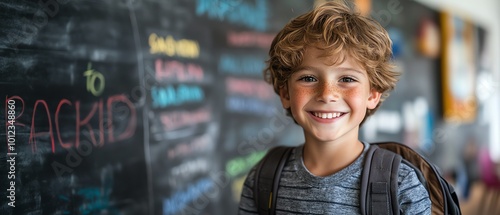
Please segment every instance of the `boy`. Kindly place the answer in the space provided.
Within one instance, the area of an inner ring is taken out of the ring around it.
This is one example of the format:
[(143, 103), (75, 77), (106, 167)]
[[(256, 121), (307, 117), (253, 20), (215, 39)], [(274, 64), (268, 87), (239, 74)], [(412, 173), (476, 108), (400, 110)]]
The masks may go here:
[[(270, 56), (267, 67), (264, 72), (265, 79), (274, 86), (275, 92), (279, 95), (282, 105), (297, 124), (303, 128), (306, 143), (295, 148), (285, 164), (279, 184), (276, 203), (276, 214), (361, 214), (359, 196), (364, 153), (368, 150), (369, 144), (358, 140), (359, 127), (368, 116), (373, 114), (395, 86), (399, 74), (394, 71), (391, 62), (391, 41), (386, 31), (376, 22), (353, 12), (345, 3), (328, 2), (294, 19), (281, 30), (274, 39), (269, 52)], [(413, 169), (402, 163), (398, 172), (398, 198), (401, 211), (405, 214), (431, 214), (431, 204), (427, 190), (421, 183)], [(255, 167), (248, 175), (243, 188), (238, 214), (258, 214), (253, 195)]]

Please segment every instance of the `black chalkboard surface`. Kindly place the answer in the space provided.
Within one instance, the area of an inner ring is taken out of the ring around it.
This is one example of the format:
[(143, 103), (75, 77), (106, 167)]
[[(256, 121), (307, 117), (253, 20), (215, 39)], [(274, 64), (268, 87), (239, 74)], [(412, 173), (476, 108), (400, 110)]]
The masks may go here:
[(242, 185), (247, 172), (273, 144), (299, 144), (302, 138), (291, 120), (285, 117), (270, 86), (263, 82), (261, 76), (270, 43), (277, 32), (287, 21), (312, 7), (313, 1), (217, 0), (178, 0), (156, 1), (151, 0), (95, 1), (54, 0), (26, 1), (9, 0), (0, 2), (0, 131), (0, 172), (1, 214), (235, 214)]

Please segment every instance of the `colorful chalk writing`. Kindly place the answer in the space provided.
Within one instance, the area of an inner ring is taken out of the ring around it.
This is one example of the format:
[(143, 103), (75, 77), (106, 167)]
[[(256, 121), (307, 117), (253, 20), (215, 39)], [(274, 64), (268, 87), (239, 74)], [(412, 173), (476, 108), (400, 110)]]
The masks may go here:
[(273, 112), (273, 108), (275, 107), (272, 103), (268, 103), (258, 99), (238, 96), (228, 96), (226, 99), (226, 109), (231, 112), (238, 113), (248, 113), (267, 116), (272, 116)]
[(255, 0), (253, 4), (249, 3), (245, 1), (223, 0), (198, 0), (196, 7), (196, 13), (199, 17), (206, 14), (209, 18), (221, 20), (226, 20), (231, 23), (237, 24), (241, 24), (254, 29), (258, 30), (263, 31), (267, 29), (267, 21), (268, 17), (267, 10), (268, 10), (267, 1), (263, 0)]
[(192, 63), (188, 63), (186, 64), (178, 61), (172, 60), (165, 60), (157, 59), (155, 62), (155, 76), (158, 81), (165, 80), (173, 80), (182, 82), (193, 81), (199, 81), (197, 82), (203, 81), (204, 75), (204, 71), (202, 67), (196, 64)]
[[(84, 76), (87, 77), (86, 87), (87, 85), (87, 91), (91, 92), (94, 96), (98, 96), (101, 95), (104, 89), (105, 85), (105, 80), (103, 75), (99, 72), (92, 69), (91, 64), (92, 63), (89, 63), (87, 69), (84, 73)], [(96, 88), (96, 79), (98, 80), (98, 84)]]
[(171, 167), (170, 173), (171, 171), (171, 176), (178, 179), (189, 179), (190, 177), (200, 173), (207, 173), (209, 170), (210, 166), (208, 161), (204, 158), (198, 158), (194, 160), (190, 160), (172, 168)]
[(198, 124), (208, 122), (211, 120), (211, 110), (207, 107), (203, 107), (192, 111), (176, 111), (161, 113), (160, 118), (163, 126), (166, 131), (174, 130), (183, 127)]
[(171, 57), (175, 56), (185, 58), (198, 58), (200, 54), (200, 47), (197, 41), (193, 40), (186, 39), (182, 39), (176, 40), (173, 36), (169, 35), (165, 37), (158, 36), (155, 32), (149, 35), (149, 39), (150, 53), (153, 54), (163, 54)]
[[(294, 1), (244, 0), (148, 1), (107, 1), (97, 4), (92, 1), (76, 1), (64, 8), (59, 4), (65, 0), (47, 0), (28, 3), (24, 1), (9, 1), (3, 5), (12, 10), (4, 16), (8, 22), (0, 22), (7, 36), (19, 34), (19, 29), (23, 30), (26, 19), (37, 17), (37, 23), (52, 22), (27, 40), (19, 41), (20, 49), (4, 49), (1, 75), (5, 104), (10, 98), (16, 101), (15, 121), (18, 147), (16, 184), (18, 205), (11, 213), (42, 214), (234, 214), (237, 209), (236, 199), (240, 196), (246, 174), (273, 144), (283, 143), (284, 131), (288, 130), (287, 124), (275, 115), (278, 99), (271, 86), (261, 80), (268, 50), (277, 29), (306, 7)], [(5, 114), (0, 107), (0, 119)]]
[(205, 96), (203, 89), (199, 86), (187, 85), (181, 84), (176, 87), (174, 86), (164, 86), (166, 87), (155, 86), (151, 87), (152, 107), (155, 108), (164, 108), (170, 106), (175, 106), (183, 104), (190, 102), (199, 102), (203, 100)]
[[(50, 109), (47, 101), (40, 99), (35, 101), (31, 114), (31, 123), (29, 139), (28, 143), (31, 145), (33, 154), (38, 152), (37, 143), (39, 138), (46, 139), (48, 138), (52, 153), (56, 153), (56, 137), (61, 148), (79, 147), (82, 131), (87, 131), (90, 136), (91, 143), (95, 146), (101, 147), (106, 143), (105, 134), (107, 134), (107, 143), (117, 142), (131, 138), (135, 134), (137, 123), (137, 116), (136, 109), (132, 102), (123, 94), (109, 96), (106, 100), (106, 106), (104, 106), (104, 100), (100, 99), (92, 103), (90, 111), (85, 115), (81, 109), (81, 103), (79, 100), (73, 101), (66, 99), (61, 99), (58, 103), (55, 111)], [(74, 125), (74, 135), (71, 141), (69, 138), (63, 139), (60, 122), (60, 114), (62, 107), (66, 110), (74, 111), (75, 120)], [(126, 126), (121, 133), (115, 134), (115, 125), (117, 122)], [(126, 108), (125, 113), (118, 112), (117, 104), (122, 104), (121, 108)], [(7, 100), (16, 98), (22, 100), (20, 96), (6, 97)], [(42, 118), (45, 125), (40, 125), (36, 122)], [(21, 103), (23, 110), (27, 104), (24, 101)], [(39, 131), (38, 127), (42, 127), (46, 130)], [(106, 111), (108, 118), (103, 118)], [(19, 118), (23, 113), (22, 111), (17, 117)]]
[(265, 49), (269, 49), (270, 46), (275, 36), (274, 34), (270, 34), (257, 32), (235, 32), (231, 31), (227, 33), (227, 43), (232, 46), (235, 47), (257, 47)]
[(204, 178), (199, 180), (195, 183), (187, 187), (187, 189), (183, 191), (178, 191), (174, 193), (171, 197), (163, 200), (163, 215), (173, 214), (177, 214), (181, 211), (186, 208), (188, 204), (192, 202), (201, 196), (215, 186), (215, 182), (208, 178)]
[(266, 153), (266, 151), (258, 151), (250, 154), (244, 157), (240, 157), (234, 158), (228, 161), (226, 165), (226, 171), (228, 175), (232, 178), (233, 178), (241, 174), (248, 172), (252, 166), (253, 167)]
[[(61, 194), (57, 196), (60, 203), (67, 208), (60, 212), (63, 214), (103, 214), (101, 213), (110, 214), (121, 214), (114, 205), (115, 203), (109, 199), (113, 192), (114, 182), (113, 171), (111, 166), (108, 166), (101, 169), (100, 177), (100, 183), (96, 186), (70, 187), (67, 194)], [(74, 182), (75, 185), (80, 183)]]
[(229, 94), (237, 95), (241, 95), (258, 98), (265, 100), (271, 99), (275, 97), (275, 94), (271, 86), (267, 83), (261, 80), (244, 79), (236, 78), (226, 78), (226, 88)]
[(93, 214), (97, 212), (106, 211), (112, 214), (119, 214), (118, 211), (114, 210), (109, 199), (110, 191), (104, 190), (99, 187), (88, 187), (90, 188), (85, 188), (78, 190), (77, 195), (82, 197), (84, 203), (78, 207), (78, 211), (82, 214)]
[(262, 56), (252, 55), (240, 55), (222, 54), (219, 60), (219, 71), (224, 74), (245, 75), (255, 76), (260, 78), (262, 76), (262, 72), (264, 68), (266, 59)]

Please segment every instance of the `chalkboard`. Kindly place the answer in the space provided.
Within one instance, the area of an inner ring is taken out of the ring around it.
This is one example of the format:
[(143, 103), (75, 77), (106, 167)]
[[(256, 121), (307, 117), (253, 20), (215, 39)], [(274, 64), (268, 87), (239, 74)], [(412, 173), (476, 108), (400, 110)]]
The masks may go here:
[(235, 214), (244, 177), (270, 146), (299, 144), (303, 141), (300, 130), (284, 113), (271, 87), (261, 80), (269, 44), (279, 29), (292, 18), (312, 8), (313, 1), (217, 0), (142, 0), (105, 1), (89, 0), (82, 1), (64, 0), (28, 1), (9, 0), (0, 2), (0, 95), (2, 99), (0, 107), (0, 172), (1, 214)]

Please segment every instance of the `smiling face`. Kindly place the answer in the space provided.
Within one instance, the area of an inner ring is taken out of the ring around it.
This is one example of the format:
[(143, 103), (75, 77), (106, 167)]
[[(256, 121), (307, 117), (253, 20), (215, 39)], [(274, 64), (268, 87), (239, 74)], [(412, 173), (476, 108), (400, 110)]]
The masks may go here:
[(284, 108), (290, 108), (293, 117), (296, 121), (304, 130), (306, 142), (357, 141), (358, 137), (359, 126), (366, 114), (366, 110), (375, 108), (380, 99), (381, 93), (371, 89), (367, 72), (360, 66), (354, 62), (348, 57), (340, 64), (332, 64), (332, 57), (324, 57), (324, 52), (314, 47), (308, 47), (305, 52), (303, 61), (300, 66), (288, 79), (287, 85), (280, 89), (280, 98)]

